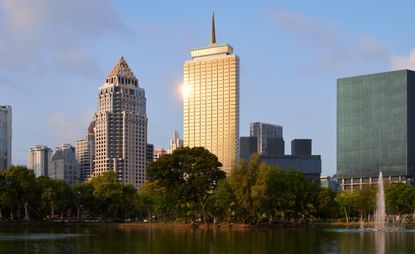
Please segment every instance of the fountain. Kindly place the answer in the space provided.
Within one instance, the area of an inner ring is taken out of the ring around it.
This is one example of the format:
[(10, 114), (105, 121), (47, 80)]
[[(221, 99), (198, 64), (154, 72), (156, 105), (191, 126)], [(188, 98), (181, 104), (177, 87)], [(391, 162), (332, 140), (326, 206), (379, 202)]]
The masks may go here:
[(377, 231), (384, 231), (385, 229), (385, 221), (386, 217), (385, 212), (385, 203), (384, 190), (384, 186), (382, 172), (379, 173), (378, 183), (377, 200), (376, 204), (375, 219), (374, 229)]

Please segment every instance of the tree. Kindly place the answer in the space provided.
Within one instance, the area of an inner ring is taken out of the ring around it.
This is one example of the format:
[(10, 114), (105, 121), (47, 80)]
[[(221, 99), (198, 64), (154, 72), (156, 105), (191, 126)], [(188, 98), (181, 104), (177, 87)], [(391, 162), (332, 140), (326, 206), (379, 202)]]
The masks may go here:
[(75, 208), (76, 212), (76, 218), (80, 218), (84, 210), (93, 207), (94, 203), (93, 191), (93, 187), (92, 184), (88, 183), (77, 183), (73, 185), (72, 184), (71, 188), (73, 200), (73, 204)]
[(149, 166), (147, 170), (147, 176), (150, 181), (156, 184), (160, 187), (164, 188), (176, 198), (178, 206), (178, 210), (182, 210), (193, 222), (199, 215), (206, 219), (207, 215), (204, 207), (204, 203), (209, 195), (211, 195), (219, 180), (224, 179), (226, 175), (220, 168), (222, 165), (214, 154), (202, 147), (193, 147), (195, 148), (184, 147), (175, 150), (172, 154), (163, 156)]
[(408, 214), (413, 212), (415, 208), (414, 203), (415, 205), (415, 187), (407, 184), (402, 183), (398, 183), (390, 186), (386, 189), (386, 206), (388, 213), (401, 215), (402, 214)]
[(376, 203), (376, 193), (377, 189), (373, 186), (364, 186), (363, 189), (359, 190), (357, 193), (357, 199), (356, 208), (359, 212), (360, 216), (360, 220), (362, 220), (369, 215), (374, 213), (374, 211)]
[(258, 154), (253, 154), (248, 162), (240, 161), (234, 167), (231, 172), (229, 179), (229, 183), (235, 193), (237, 204), (238, 209), (237, 213), (244, 223), (248, 222), (253, 223), (256, 216), (256, 212), (254, 206), (254, 199), (252, 196), (252, 187), (256, 184), (258, 171), (261, 164), (260, 158)]
[(354, 212), (357, 206), (357, 192), (347, 191), (342, 191), (344, 192), (339, 192), (336, 196), (335, 200), (338, 204), (341, 210), (344, 214), (346, 218), (346, 222), (348, 223), (349, 221), (349, 217), (352, 212)]
[(318, 196), (318, 202), (317, 206), (318, 214), (321, 218), (336, 218), (338, 214), (338, 205), (336, 201), (335, 202), (336, 193), (332, 190), (329, 188), (322, 188), (319, 193)]
[(231, 219), (231, 217), (235, 215), (235, 207), (236, 203), (235, 202), (236, 197), (234, 192), (229, 183), (228, 179), (224, 179), (219, 181), (210, 198), (209, 202), (211, 206), (211, 213), (214, 218), (214, 222), (218, 222), (220, 220), (224, 220), (229, 223)]

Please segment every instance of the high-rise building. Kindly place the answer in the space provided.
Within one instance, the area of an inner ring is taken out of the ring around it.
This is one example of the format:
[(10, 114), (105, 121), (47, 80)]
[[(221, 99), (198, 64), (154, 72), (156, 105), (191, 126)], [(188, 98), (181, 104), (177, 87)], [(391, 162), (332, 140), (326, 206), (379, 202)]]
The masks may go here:
[(342, 182), (342, 190), (353, 189), (359, 189), (366, 184), (377, 184), (379, 173), (382, 172), (384, 180), (388, 182), (414, 182), (415, 170), (415, 72), (407, 70), (394, 71), (353, 77), (337, 79), (337, 179)]
[(80, 173), (80, 181), (83, 182), (92, 177), (94, 167), (95, 153), (95, 123), (96, 122), (92, 121), (85, 136), (85, 138), (76, 142), (76, 147), (75, 152), (79, 167)]
[(34, 170), (33, 171), (36, 177), (43, 176), (48, 176), (48, 164), (52, 154), (52, 149), (51, 149), (45, 145), (37, 145), (31, 148), (30, 149), (28, 155), (28, 169)]
[(10, 106), (0, 106), (0, 170), (2, 170), (6, 169), (11, 166), (12, 158), (12, 107)]
[(75, 148), (67, 143), (56, 148), (49, 161), (48, 170), (48, 176), (53, 179), (60, 180), (64, 180), (68, 184), (73, 184), (79, 182), (79, 169), (75, 154)]
[(247, 160), (249, 160), (250, 156), (255, 153), (258, 153), (257, 140), (257, 138), (255, 137), (240, 137), (240, 159)]
[(171, 154), (172, 152), (178, 148), (183, 147), (183, 140), (181, 139), (179, 134), (178, 131), (175, 131), (174, 134), (173, 139), (171, 139), (169, 144), (169, 148), (167, 152), (167, 153)]
[(204, 147), (217, 156), (219, 160), (223, 165), (223, 170), (229, 172), (232, 166), (239, 157), (239, 57), (233, 53), (233, 48), (227, 44), (217, 44), (215, 35), (214, 16), (212, 16), (212, 27), (211, 42), (208, 46), (191, 50), (192, 60), (185, 61), (184, 69), (184, 146), (195, 147), (199, 146)]
[(147, 164), (146, 157), (147, 131), (146, 101), (144, 88), (140, 88), (138, 80), (128, 65), (123, 57), (120, 58), (106, 79), (104, 84), (99, 88), (98, 101), (98, 109), (95, 115), (95, 148), (94, 175), (102, 173), (109, 170), (113, 170), (122, 183), (133, 184), (139, 189), (146, 179), (146, 168)]
[[(257, 146), (259, 155), (263, 156), (278, 155), (283, 155), (284, 153), (283, 129), (283, 126), (259, 122), (255, 122), (250, 124), (250, 137), (257, 137)], [(273, 147), (273, 150), (268, 150)], [(281, 146), (282, 143), (282, 148)]]

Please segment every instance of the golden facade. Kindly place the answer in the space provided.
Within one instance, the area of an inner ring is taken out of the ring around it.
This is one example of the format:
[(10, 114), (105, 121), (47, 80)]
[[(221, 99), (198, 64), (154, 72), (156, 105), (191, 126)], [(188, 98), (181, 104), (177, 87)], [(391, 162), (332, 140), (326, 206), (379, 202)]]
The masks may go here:
[(191, 50), (192, 60), (186, 61), (184, 65), (184, 85), (186, 93), (184, 97), (184, 146), (195, 147), (200, 146), (204, 147), (217, 156), (219, 160), (223, 165), (223, 171), (230, 172), (232, 166), (238, 158), (239, 149), (239, 58), (233, 53), (233, 49), (230, 45), (224, 44), (216, 44), (213, 38), (211, 44), (207, 47)]

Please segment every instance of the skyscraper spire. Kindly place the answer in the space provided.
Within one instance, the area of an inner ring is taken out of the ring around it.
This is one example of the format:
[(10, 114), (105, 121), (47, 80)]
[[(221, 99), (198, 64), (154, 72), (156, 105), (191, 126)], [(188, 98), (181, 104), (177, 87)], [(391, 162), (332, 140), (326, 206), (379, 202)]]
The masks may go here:
[(211, 40), (210, 44), (215, 44), (216, 42), (215, 28), (214, 15), (214, 11), (212, 14), (212, 20), (211, 35)]

